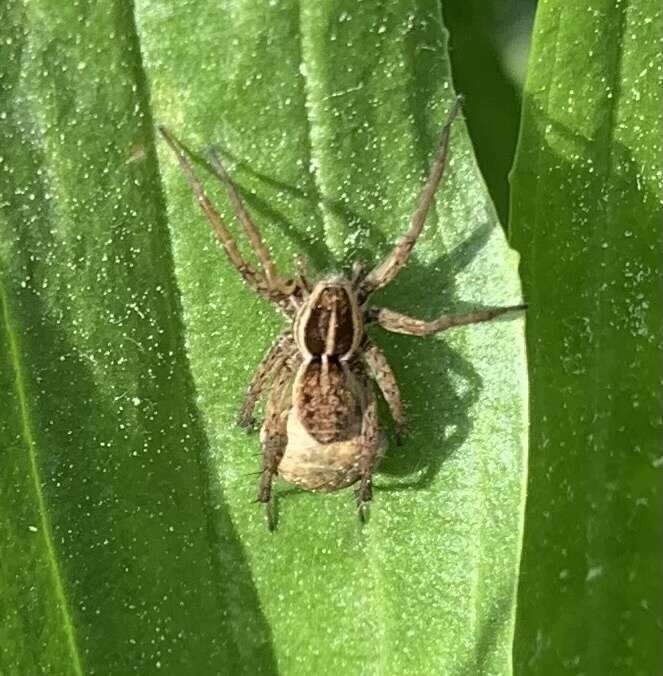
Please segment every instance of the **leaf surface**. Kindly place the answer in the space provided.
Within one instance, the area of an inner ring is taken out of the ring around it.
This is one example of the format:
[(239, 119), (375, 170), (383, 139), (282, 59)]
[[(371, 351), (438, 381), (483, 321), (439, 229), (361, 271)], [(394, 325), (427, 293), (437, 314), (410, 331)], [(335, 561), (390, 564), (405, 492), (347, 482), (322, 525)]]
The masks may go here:
[[(136, 4), (137, 30), (126, 2), (68, 4), (43, 1), (8, 5), (13, 48), (1, 94), (9, 141), (2, 151), (2, 201), (3, 381), (13, 404), (1, 415), (4, 449), (1, 528), (15, 555), (1, 564), (8, 640), (3, 640), (2, 671), (65, 673), (446, 673), (510, 673), (514, 597), (524, 504), (526, 381), (521, 317), (463, 329), (429, 340), (374, 333), (396, 372), (408, 407), (411, 435), (401, 448), (391, 443), (379, 474), (370, 522), (360, 529), (351, 490), (329, 495), (303, 494), (278, 483), (279, 530), (268, 534), (255, 497), (259, 442), (233, 425), (241, 398), (260, 357), (283, 324), (278, 315), (245, 287), (220, 251), (168, 149), (160, 143), (155, 159), (154, 122), (168, 125), (200, 158), (195, 167), (230, 222), (229, 204), (202, 160), (207, 144), (218, 146), (281, 268), (292, 271), (294, 255), (304, 254), (316, 272), (341, 269), (360, 257), (373, 265), (404, 229), (431, 161), (439, 130), (453, 100), (438, 3), (168, 3), (141, 1)], [(454, 127), (448, 176), (411, 265), (375, 302), (424, 318), (475, 306), (518, 303), (517, 257), (509, 251), (476, 166), (462, 122)]]
[[(240, 660), (226, 608), (235, 605), (250, 619), (256, 636), (268, 633), (237, 537), (222, 507), (223, 496), (210, 488), (209, 444), (203, 428), (183, 347), (181, 317), (152, 138), (152, 129), (132, 15), (126, 3), (11, 2), (3, 8), (1, 104), (3, 136), (0, 167), (0, 279), (2, 372), (0, 528), (3, 555), (0, 560), (1, 672), (8, 674), (215, 673), (220, 665)], [(233, 559), (232, 580), (217, 554), (220, 547)]]
[(657, 649), (661, 614), (660, 572), (661, 296), (661, 57), (659, 49), (660, 6), (652, 2), (594, 0), (583, 5), (547, 0), (539, 6), (524, 105), (524, 117), (513, 179), (511, 236), (522, 256), (525, 293), (530, 303), (528, 331), (532, 394), (532, 456), (516, 645), (517, 672), (524, 674), (600, 673), (659, 674), (661, 655)]
[[(277, 664), (281, 672), (424, 673), (509, 672), (514, 578), (518, 556), (524, 470), (525, 378), (519, 319), (457, 331), (431, 341), (375, 334), (395, 368), (408, 408), (411, 436), (401, 449), (392, 444), (383, 463), (369, 526), (359, 530), (351, 491), (325, 496), (287, 492), (279, 501), (280, 528), (275, 537), (266, 532), (263, 517), (251, 502), (257, 481), (244, 475), (258, 468), (258, 442), (232, 426), (247, 381), (282, 322), (244, 287), (215, 244), (168, 149), (161, 145), (178, 281), (182, 291), (188, 350), (219, 471), (272, 631)], [(290, 271), (295, 254), (303, 253), (318, 272), (339, 269), (360, 258), (374, 264), (404, 229), (431, 160), (439, 130), (453, 99), (439, 8), (429, 2), (370, 5), (333, 2), (260, 4), (246, 1), (212, 8), (204, 2), (166, 11), (150, 2), (138, 3), (139, 24), (156, 115), (193, 149), (203, 151), (208, 144), (218, 145), (283, 269)], [(475, 306), (515, 302), (519, 296), (514, 256), (507, 250), (461, 124), (454, 128), (451, 169), (412, 265), (377, 301), (424, 317)], [(225, 197), (201, 162), (197, 168), (228, 220), (233, 219)]]

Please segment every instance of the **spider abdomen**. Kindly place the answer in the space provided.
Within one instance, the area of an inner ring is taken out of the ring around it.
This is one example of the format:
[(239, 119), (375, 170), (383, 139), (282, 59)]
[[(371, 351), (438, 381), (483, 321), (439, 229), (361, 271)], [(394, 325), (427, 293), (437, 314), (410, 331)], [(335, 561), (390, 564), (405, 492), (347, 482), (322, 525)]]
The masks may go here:
[(357, 435), (346, 440), (324, 443), (318, 441), (309, 433), (293, 407), (288, 415), (287, 428), (287, 445), (278, 470), (279, 475), (288, 482), (310, 491), (331, 492), (348, 486), (356, 482), (360, 477), (359, 460), (362, 450), (361, 436)]
[(287, 443), (284, 455), (279, 465), (279, 474), (287, 481), (310, 491), (333, 491), (350, 485), (360, 478), (360, 461), (365, 449), (365, 442), (362, 435), (362, 415), (366, 397), (361, 384), (362, 374), (359, 367), (355, 366), (356, 374), (347, 364), (336, 361), (313, 360), (301, 365), (294, 382), (291, 407), (287, 418)]
[(349, 440), (361, 433), (361, 392), (358, 382), (347, 366), (336, 361), (314, 360), (302, 365), (296, 378), (293, 395), (293, 406), (298, 418), (309, 433), (318, 442), (324, 444)]

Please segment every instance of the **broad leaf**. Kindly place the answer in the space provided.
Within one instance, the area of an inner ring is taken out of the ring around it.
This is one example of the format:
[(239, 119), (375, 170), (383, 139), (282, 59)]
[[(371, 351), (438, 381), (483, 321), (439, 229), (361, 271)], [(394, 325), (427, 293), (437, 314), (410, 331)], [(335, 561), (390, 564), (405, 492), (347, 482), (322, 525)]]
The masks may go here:
[[(3, 386), (12, 394), (2, 416), (3, 451), (1, 508), (3, 536), (2, 580), (3, 626), (1, 670), (16, 673), (312, 673), (510, 673), (514, 597), (523, 506), (526, 383), (521, 318), (514, 317), (427, 340), (374, 334), (390, 358), (409, 407), (411, 435), (402, 448), (391, 444), (380, 472), (370, 522), (360, 529), (351, 490), (326, 496), (298, 493), (279, 483), (279, 530), (270, 535), (254, 499), (260, 441), (233, 426), (242, 394), (262, 353), (282, 324), (274, 311), (250, 293), (221, 253), (164, 144), (155, 163), (154, 119), (169, 126), (196, 152), (218, 144), (281, 267), (291, 269), (295, 254), (304, 254), (316, 271), (342, 268), (358, 256), (375, 263), (404, 228), (429, 165), (440, 126), (452, 102), (442, 20), (435, 2), (397, 2), (381, 7), (348, 3), (137, 3), (138, 32), (125, 2), (66, 4), (43, 0), (6, 6), (0, 44), (11, 45), (2, 82), (2, 198)], [(411, 266), (375, 302), (422, 316), (519, 301), (515, 254), (509, 251), (478, 173), (462, 123), (455, 125), (449, 174)], [(200, 160), (196, 168), (230, 221), (226, 198)], [(162, 198), (159, 166), (163, 170), (168, 219)]]
[(524, 119), (513, 181), (511, 233), (523, 258), (524, 290), (529, 301), (528, 340), (532, 370), (532, 461), (516, 647), (518, 671), (523, 674), (660, 674), (660, 473), (661, 171), (660, 8), (656, 2), (597, 0), (581, 4), (549, 0), (540, 5), (525, 97)]
[[(255, 494), (258, 442), (232, 426), (247, 382), (282, 321), (241, 283), (215, 242), (169, 150), (162, 143), (160, 157), (165, 173), (177, 277), (182, 293), (189, 356), (219, 472), (270, 625), (278, 668), (284, 673), (338, 672), (432, 673), (509, 672), (514, 579), (518, 558), (522, 500), (525, 379), (519, 319), (456, 331), (434, 341), (375, 334), (396, 370), (409, 410), (411, 437), (401, 449), (391, 445), (381, 470), (370, 525), (359, 530), (351, 491), (323, 497), (283, 490), (279, 505), (280, 528), (275, 537), (266, 532), (263, 516), (251, 501)], [(388, 8), (336, 2), (257, 4), (248, 0), (230, 5), (199, 2), (177, 10), (149, 2), (138, 2), (139, 26), (156, 115), (192, 149), (202, 152), (211, 143), (220, 149), (284, 271), (292, 269), (295, 254), (304, 254), (319, 272), (349, 265), (357, 256), (374, 263), (404, 229), (432, 157), (440, 126), (453, 100), (438, 7), (428, 2), (392, 2)], [(454, 129), (451, 170), (412, 266), (376, 302), (426, 317), (475, 305), (516, 302), (519, 298), (514, 256), (508, 252), (460, 124)], [(197, 170), (238, 233), (223, 192), (200, 161)]]
[[(0, 42), (4, 47), (0, 105), (3, 143), (0, 151), (2, 352), (1, 466), (0, 671), (5, 674), (153, 673), (218, 673), (219, 665), (240, 660), (227, 610), (239, 606), (258, 637), (268, 633), (243, 556), (218, 492), (210, 493), (210, 457), (183, 348), (181, 319), (153, 145), (151, 123), (131, 13), (125, 4), (11, 2), (4, 6)], [(233, 561), (232, 580), (217, 554), (220, 547)]]

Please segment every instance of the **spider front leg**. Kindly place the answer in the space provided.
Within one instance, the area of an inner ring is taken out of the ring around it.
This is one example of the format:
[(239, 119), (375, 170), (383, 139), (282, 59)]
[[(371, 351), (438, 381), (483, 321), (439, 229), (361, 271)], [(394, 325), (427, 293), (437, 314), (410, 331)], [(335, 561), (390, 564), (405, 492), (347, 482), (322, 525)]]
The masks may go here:
[(245, 428), (250, 431), (254, 426), (255, 422), (253, 415), (256, 404), (270, 380), (278, 372), (285, 362), (297, 349), (290, 328), (279, 335), (262, 359), (246, 392), (237, 423), (241, 427)]
[(379, 387), (396, 425), (397, 443), (401, 441), (405, 428), (405, 418), (403, 405), (398, 384), (395, 376), (382, 350), (367, 339), (364, 346), (364, 357), (369, 369), (370, 374)]
[(165, 127), (161, 126), (159, 130), (176, 157), (183, 173), (197, 199), (198, 203), (216, 234), (230, 261), (250, 287), (265, 299), (276, 304), (287, 314), (291, 313), (290, 296), (297, 291), (295, 283), (287, 283), (279, 276), (257, 229), (250, 219), (233, 185), (215, 153), (213, 159), (215, 170), (226, 186), (232, 203), (259, 260), (264, 272), (256, 271), (243, 257), (233, 237), (221, 216), (209, 199), (201, 183), (195, 174), (191, 163), (181, 142)]
[(369, 316), (383, 328), (392, 332), (418, 336), (431, 335), (458, 326), (489, 321), (507, 312), (527, 309), (526, 303), (512, 306), (491, 308), (457, 315), (443, 315), (436, 319), (428, 321), (415, 318), (384, 308), (376, 308), (369, 311)]
[(265, 273), (267, 283), (270, 289), (286, 296), (291, 295), (295, 290), (295, 284), (291, 281), (285, 280), (278, 274), (276, 267), (257, 227), (252, 220), (238, 193), (234, 184), (215, 149), (211, 147), (210, 152), (212, 163), (217, 175), (225, 186), (236, 214), (242, 225), (260, 262)]
[(416, 242), (421, 233), (431, 204), (443, 177), (446, 166), (452, 124), (462, 107), (462, 97), (458, 96), (450, 113), (442, 129), (437, 154), (426, 183), (419, 197), (417, 206), (411, 219), (409, 229), (384, 260), (369, 273), (359, 285), (358, 293), (362, 300), (367, 298), (369, 294), (391, 282), (405, 265)]

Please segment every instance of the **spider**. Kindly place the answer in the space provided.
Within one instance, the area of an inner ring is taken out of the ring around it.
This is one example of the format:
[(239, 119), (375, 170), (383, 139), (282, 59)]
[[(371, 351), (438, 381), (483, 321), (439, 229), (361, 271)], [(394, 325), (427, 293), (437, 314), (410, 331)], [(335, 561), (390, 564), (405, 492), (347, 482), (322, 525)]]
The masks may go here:
[(395, 375), (379, 347), (369, 339), (364, 327), (373, 323), (389, 331), (417, 336), (434, 334), (456, 326), (488, 321), (508, 311), (526, 309), (525, 305), (484, 309), (458, 315), (444, 315), (426, 322), (385, 308), (371, 307), (368, 303), (371, 293), (388, 285), (405, 266), (423, 227), (430, 206), (444, 174), (452, 124), (462, 107), (462, 97), (458, 97), (443, 127), (437, 153), (408, 228), (383, 261), (366, 273), (363, 265), (355, 262), (350, 279), (340, 274), (328, 274), (312, 285), (300, 260), (295, 279), (286, 279), (279, 273), (262, 238), (245, 207), (216, 150), (210, 149), (211, 164), (224, 185), (237, 216), (261, 265), (257, 270), (244, 259), (224, 221), (208, 198), (179, 140), (163, 126), (158, 128), (175, 155), (192, 190), (233, 266), (257, 294), (278, 307), (290, 321), (290, 326), (280, 334), (264, 356), (246, 392), (237, 424), (251, 430), (255, 423), (253, 413), (258, 400), (268, 390), (264, 421), (261, 428), (262, 462), (257, 501), (266, 505), (268, 529), (276, 527), (272, 507), (272, 482), (276, 475), (308, 491), (334, 491), (359, 482), (357, 497), (360, 519), (365, 521), (367, 504), (372, 500), (372, 477), (387, 445), (379, 427), (374, 381), (385, 399), (399, 433), (405, 427), (404, 409)]

